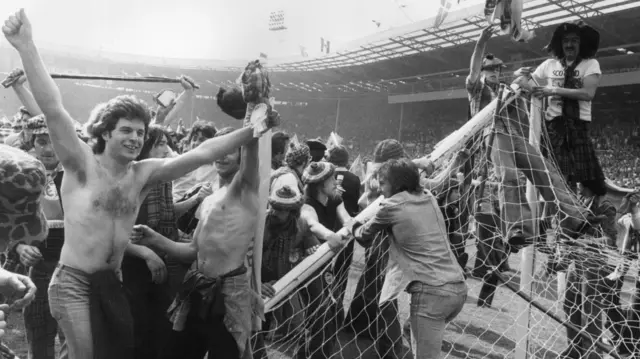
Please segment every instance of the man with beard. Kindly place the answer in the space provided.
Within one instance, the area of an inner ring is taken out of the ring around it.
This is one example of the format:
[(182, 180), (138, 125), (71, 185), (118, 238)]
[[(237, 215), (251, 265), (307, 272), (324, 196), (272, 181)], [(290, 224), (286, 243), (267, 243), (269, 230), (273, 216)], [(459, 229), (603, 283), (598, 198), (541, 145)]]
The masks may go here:
[[(264, 240), (262, 275), (263, 285), (263, 293), (268, 297), (272, 297), (276, 293), (271, 285), (281, 278), (321, 245), (311, 231), (310, 226), (305, 217), (301, 215), (301, 209), (305, 201), (301, 194), (285, 185), (270, 196), (269, 201), (269, 210), (267, 215)], [(314, 358), (321, 354), (316, 350), (322, 346), (322, 336), (316, 334), (324, 331), (324, 318), (315, 318), (324, 314), (324, 309), (319, 305), (327, 302), (322, 299), (327, 292), (323, 292), (321, 278), (317, 278), (308, 283), (303, 289), (299, 291), (300, 297), (291, 298), (302, 301), (299, 306), (304, 308), (305, 317), (302, 324), (303, 334), (308, 331), (308, 335), (302, 335), (295, 356), (299, 358)], [(271, 318), (282, 319), (281, 327), (293, 324), (295, 313), (286, 313), (287, 307), (283, 306), (267, 317), (267, 321), (263, 327), (268, 329)], [(257, 333), (256, 338), (254, 359), (266, 359), (267, 355), (264, 340), (264, 333)]]
[(19, 53), (36, 101), (45, 116), (54, 149), (65, 171), (61, 187), (62, 199), (65, 210), (65, 239), (58, 266), (54, 273), (49, 289), (50, 308), (66, 338), (71, 359), (93, 357), (94, 353), (123, 359), (132, 357), (132, 323), (128, 304), (123, 292), (118, 272), (140, 204), (152, 186), (159, 182), (172, 181), (254, 139), (254, 128), (248, 127), (223, 137), (209, 140), (184, 155), (167, 159), (152, 159), (136, 162), (150, 119), (149, 107), (135, 97), (119, 96), (96, 108), (87, 130), (94, 142), (92, 148), (78, 139), (73, 120), (63, 106), (60, 91), (47, 71), (33, 40), (31, 24), (24, 11), (20, 10), (6, 20), (2, 29), (6, 38)]
[(549, 153), (556, 161), (559, 169), (571, 186), (575, 191), (577, 183), (589, 181), (603, 182), (605, 178), (590, 137), (590, 125), (592, 118), (592, 101), (598, 88), (602, 75), (598, 60), (594, 58), (599, 48), (599, 33), (593, 28), (578, 21), (578, 23), (563, 23), (556, 28), (546, 49), (552, 57), (537, 67), (532, 74), (531, 68), (520, 68), (515, 74), (532, 76), (537, 83), (532, 90), (534, 96), (548, 97), (548, 104), (544, 120), (549, 138)]
[[(247, 260), (253, 241), (259, 212), (258, 203), (259, 169), (258, 141), (254, 140), (240, 149), (216, 160), (215, 164), (219, 177), (219, 187), (201, 203), (197, 216), (199, 220), (192, 243), (176, 243), (144, 226), (135, 226), (133, 238), (136, 244), (142, 244), (185, 262), (195, 261), (185, 277), (182, 288), (169, 310), (174, 331), (161, 358), (201, 359), (208, 352), (209, 358), (252, 358), (250, 339), (254, 309), (260, 312), (261, 300), (251, 289), (247, 272)], [(231, 132), (238, 132), (229, 127), (220, 131), (220, 135)], [(272, 111), (272, 117), (277, 118), (277, 113)]]

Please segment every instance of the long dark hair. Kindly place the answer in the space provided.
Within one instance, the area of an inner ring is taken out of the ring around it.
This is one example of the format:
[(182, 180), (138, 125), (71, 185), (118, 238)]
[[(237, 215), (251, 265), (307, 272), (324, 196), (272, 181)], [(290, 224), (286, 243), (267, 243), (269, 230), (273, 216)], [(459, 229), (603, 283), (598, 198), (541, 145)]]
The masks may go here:
[(143, 145), (140, 153), (136, 160), (141, 160), (149, 158), (150, 153), (153, 148), (158, 145), (164, 136), (167, 142), (167, 145), (171, 148), (173, 148), (173, 143), (171, 138), (166, 130), (162, 127), (158, 125), (153, 124), (148, 127), (147, 134), (145, 141)]
[(594, 57), (598, 50), (600, 37), (598, 32), (594, 29), (582, 22), (577, 22), (575, 23), (563, 23), (556, 28), (548, 45), (544, 48), (549, 54), (557, 59), (562, 59), (565, 57), (562, 44), (562, 40), (565, 34), (572, 33), (578, 35), (580, 38), (580, 45), (578, 57), (582, 59), (588, 59)]

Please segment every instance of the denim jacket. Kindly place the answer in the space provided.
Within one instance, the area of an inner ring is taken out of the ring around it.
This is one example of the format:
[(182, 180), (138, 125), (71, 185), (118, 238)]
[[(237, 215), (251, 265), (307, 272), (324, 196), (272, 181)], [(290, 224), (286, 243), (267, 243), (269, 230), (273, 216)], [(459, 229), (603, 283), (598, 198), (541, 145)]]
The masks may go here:
[(387, 272), (380, 299), (381, 303), (395, 299), (411, 282), (416, 281), (433, 286), (441, 286), (445, 284), (463, 282), (464, 275), (450, 247), (444, 218), (436, 199), (429, 191), (417, 194), (404, 191), (384, 200), (379, 211), (373, 218), (363, 225), (355, 224), (353, 233), (356, 239), (365, 244), (373, 239), (376, 233), (383, 231), (389, 232), (390, 250)]

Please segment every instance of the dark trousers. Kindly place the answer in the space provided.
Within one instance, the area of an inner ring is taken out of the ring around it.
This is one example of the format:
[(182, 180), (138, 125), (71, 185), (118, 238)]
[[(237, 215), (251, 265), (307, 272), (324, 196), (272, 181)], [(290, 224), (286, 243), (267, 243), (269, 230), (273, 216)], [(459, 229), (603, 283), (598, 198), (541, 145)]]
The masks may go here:
[(195, 293), (191, 295), (191, 308), (183, 331), (172, 331), (164, 344), (164, 346), (158, 358), (167, 359), (202, 359), (208, 352), (208, 359), (239, 359), (240, 355), (237, 343), (233, 336), (228, 331), (224, 323), (224, 314), (215, 316), (210, 314), (206, 318), (202, 318), (199, 314), (199, 309), (202, 298), (199, 294)]
[(166, 282), (161, 284), (152, 283), (152, 278), (145, 261), (137, 258), (125, 257), (122, 267), (123, 273), (123, 282), (131, 309), (134, 325), (134, 335), (135, 357), (142, 359), (157, 359), (166, 339), (170, 336), (172, 331), (170, 322), (167, 315), (167, 311), (184, 277), (186, 266), (176, 263), (167, 264), (168, 277)]
[(353, 300), (352, 300), (344, 327), (344, 331), (348, 331), (358, 336), (366, 337), (375, 342), (376, 352), (380, 353), (381, 358), (388, 359), (400, 358), (402, 351), (402, 329), (398, 317), (398, 306), (396, 300), (379, 305), (380, 293), (384, 282), (387, 263), (389, 245), (385, 235), (379, 233), (365, 252), (365, 268), (358, 282)]

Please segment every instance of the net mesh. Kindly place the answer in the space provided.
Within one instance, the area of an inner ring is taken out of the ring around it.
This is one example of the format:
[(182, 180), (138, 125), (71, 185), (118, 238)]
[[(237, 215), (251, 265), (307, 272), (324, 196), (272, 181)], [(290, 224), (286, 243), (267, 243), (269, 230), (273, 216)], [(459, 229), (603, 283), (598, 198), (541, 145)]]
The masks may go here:
[[(461, 266), (467, 268), (468, 297), (462, 311), (446, 326), (442, 348), (442, 357), (465, 358), (500, 358), (515, 357), (517, 351), (525, 351), (529, 357), (554, 358), (571, 347), (585, 355), (640, 355), (638, 343), (640, 305), (638, 297), (637, 233), (618, 219), (626, 213), (623, 204), (626, 192), (612, 190), (595, 204), (574, 192), (559, 170), (561, 164), (544, 129), (539, 145), (529, 145), (529, 113), (541, 115), (541, 108), (521, 96), (509, 94), (503, 110), (465, 144), (470, 157), (457, 176), (457, 182), (447, 181), (447, 189), (435, 192), (445, 216), (450, 244)], [(353, 240), (326, 266), (332, 270), (319, 270), (273, 308), (262, 331), (254, 335), (258, 357), (281, 358), (412, 358), (411, 342), (410, 295), (404, 292), (394, 301), (379, 304), (389, 253), (388, 238), (381, 234), (366, 248)], [(441, 167), (430, 178), (437, 178), (457, 154), (453, 153), (445, 157)], [(527, 182), (533, 183), (535, 206), (527, 205)], [(525, 247), (504, 243), (520, 244), (519, 238), (524, 238)], [(436, 302), (431, 310), (439, 310)]]

